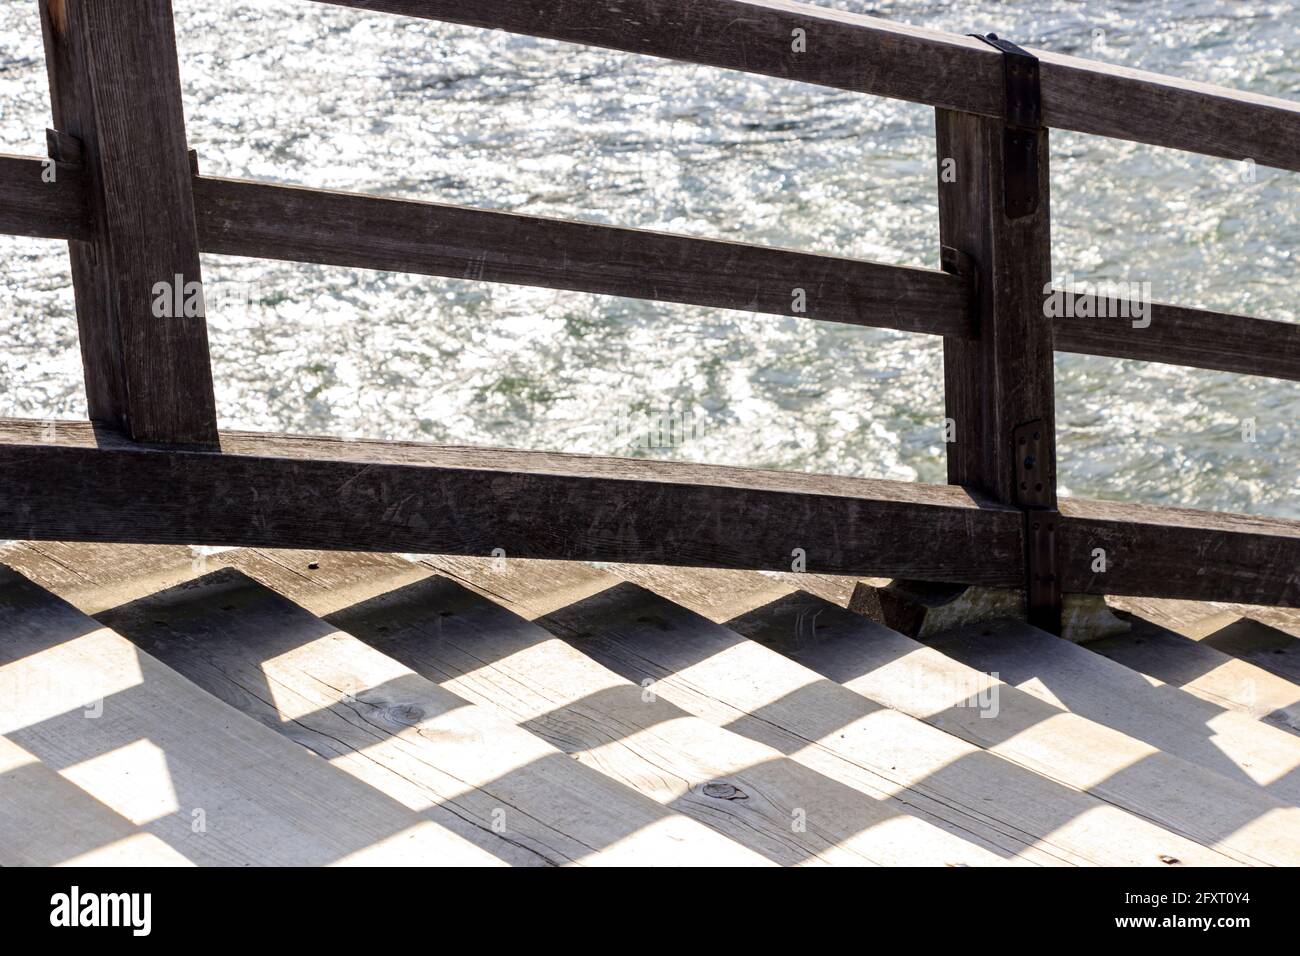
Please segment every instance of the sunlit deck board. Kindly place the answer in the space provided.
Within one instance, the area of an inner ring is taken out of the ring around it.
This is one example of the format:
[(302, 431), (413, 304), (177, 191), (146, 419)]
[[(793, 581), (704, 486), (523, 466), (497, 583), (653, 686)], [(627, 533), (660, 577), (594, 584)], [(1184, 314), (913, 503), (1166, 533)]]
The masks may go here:
[[(342, 554), (337, 552), (227, 551), (209, 557), (207, 566), (193, 568), (183, 554), (152, 546), (116, 547), (136, 569), (146, 569), (151, 578), (180, 582), (228, 563), (273, 586), (300, 605), (321, 612), (340, 603), (330, 585), (339, 584), (355, 597), (403, 589), (415, 568), (420, 577), (432, 576), (432, 569), (388, 555)], [(746, 779), (759, 778), (755, 790), (770, 791), (773, 779), (791, 800), (810, 787), (831, 791), (838, 801), (845, 788), (802, 768), (782, 765), (778, 755), (754, 743), (700, 724), (701, 739), (689, 733), (694, 723), (682, 726), (672, 728), (683, 755), (670, 758), (643, 743), (633, 742), (640, 752), (629, 754), (618, 749), (598, 756), (602, 767), (615, 770), (617, 776), (650, 781), (662, 761), (687, 770), (699, 790), (699, 775), (719, 777), (733, 765), (757, 764)], [(864, 817), (876, 824), (846, 839), (851, 849), (866, 847), (888, 859), (921, 862), (999, 863), (1003, 857), (981, 848), (980, 839), (959, 830), (955, 836), (942, 820), (904, 802), (885, 799), (882, 806), (862, 806), (863, 791), (855, 791), (843, 820), (861, 822)], [(66, 586), (75, 588), (78, 599), (92, 605), (111, 604), (122, 588), (111, 580), (112, 551), (98, 551), (91, 562), (78, 562), (79, 545), (69, 545), (66, 550), (54, 549), (58, 562), (28, 554), (22, 556), (28, 567), (42, 562), (53, 575), (56, 567)], [(752, 811), (741, 801), (724, 801), (722, 805), (734, 808), (735, 823), (714, 813), (704, 817), (713, 826), (731, 826), (744, 835)], [(646, 705), (640, 699), (640, 689), (616, 680), (616, 685), (632, 692), (626, 702), (639, 720)], [(511, 560), (510, 566), (560, 568), (591, 572), (584, 566)], [(665, 704), (643, 717), (656, 729), (662, 729)], [(1051, 858), (1020, 843), (1019, 847), (1029, 859), (1052, 863)], [(582, 668), (580, 655), (572, 655), (580, 673), (589, 676), (601, 669)], [(438, 614), (440, 631), (452, 627), (453, 619)], [(823, 838), (813, 834), (798, 837), (809, 842), (803, 853)], [(698, 792), (681, 795), (693, 808), (700, 800)], [(372, 621), (374, 627), (389, 625), (390, 619), (382, 613)], [(718, 807), (719, 801), (705, 798), (701, 804), (706, 810)], [(788, 830), (791, 820), (777, 817), (774, 826)], [(555, 580), (553, 574), (539, 584), (539, 594)], [(616, 710), (605, 710), (615, 725), (619, 723)], [(759, 817), (769, 826), (769, 811), (762, 810)], [(735, 747), (742, 747), (748, 756), (740, 760)], [(702, 740), (706, 748), (702, 756), (696, 750)], [(608, 707), (608, 695), (601, 694), (602, 706)], [(359, 631), (366, 622), (353, 618)], [(40, 554), (49, 549), (45, 543), (39, 543)], [(589, 731), (601, 740), (598, 727)], [(799, 863), (799, 854), (788, 855)]]
[[(9, 768), (0, 778), (4, 792), (25, 793), (24, 804), (35, 816), (12, 817), (0, 810), (0, 864), (53, 863), (79, 858), (127, 838), (142, 841), (141, 861), (163, 852), (194, 863), (229, 865), (307, 865), (352, 862), (408, 865), (433, 861), (478, 865), (526, 862), (523, 855), (494, 835), (462, 834), (428, 821), (338, 771), (212, 697), (118, 635), (14, 572), (0, 568), (0, 726)], [(73, 826), (61, 822), (74, 804), (87, 808)], [(89, 799), (121, 818), (114, 825)], [(44, 835), (40, 843), (31, 841), (32, 829)]]
[(1296, 684), (1300, 684), (1300, 608), (1268, 607), (1217, 602), (1210, 603), (1150, 598), (1111, 599), (1113, 604), (1221, 652), (1250, 663)]
[(1085, 647), (1022, 624), (1009, 622), (982, 628), (968, 627), (926, 641), (950, 657), (983, 672), (998, 672), (1001, 680), (1041, 699), (1228, 778), (1254, 784), (1285, 803), (1300, 807), (1300, 737), (1194, 696), (1174, 686), (1154, 681)]
[(87, 542), (70, 543), (41, 541), (16, 543), (0, 548), (0, 560), (46, 587), (87, 614), (96, 615), (228, 566), (244, 571), (319, 616), (428, 574), (410, 561), (389, 554), (348, 552), (344, 561), (334, 552), (223, 548), (192, 548), (180, 545), (128, 545)]
[[(903, 711), (1050, 778), (1084, 789), (1100, 798), (1245, 862), (1293, 865), (1300, 861), (1300, 811), (1268, 795), (1260, 787), (1228, 778), (1164, 752), (1119, 731), (1064, 710), (915, 641), (819, 599), (803, 595), (793, 596), (728, 622), (728, 626), (787, 655), (814, 670), (882, 704)], [(976, 708), (959, 704), (994, 683), (998, 683), (998, 717), (984, 720)], [(795, 621), (816, 614), (816, 639), (799, 641)]]
[[(1167, 856), (1195, 864), (1224, 865), (1230, 861), (1193, 841), (1125, 812), (1089, 794), (1028, 769), (861, 695), (763, 646), (635, 586), (626, 585), (554, 614), (542, 622), (606, 665), (632, 678), (653, 679), (662, 696), (706, 718), (777, 746), (806, 748), (810, 756), (823, 751), (858, 765), (877, 766), (917, 791), (934, 793), (1034, 836), (1038, 847), (1099, 865), (1159, 866)], [(815, 640), (811, 618), (796, 623), (804, 640)]]
[(1159, 626), (1138, 616), (1133, 616), (1131, 632), (1103, 638), (1086, 644), (1088, 650), (1105, 656), (1132, 670), (1177, 687), (1213, 704), (1266, 721), (1295, 733), (1300, 733), (1300, 685), (1203, 643)]
[(6, 737), (0, 735), (0, 866), (61, 864), (183, 866), (192, 864), (188, 858), (152, 833), (141, 830), (134, 823), (67, 779)]
[[(1088, 643), (1087, 649), (1115, 660), (1137, 673), (1145, 674), (1218, 706), (1270, 722), (1289, 731), (1300, 731), (1300, 686), (1278, 675), (1154, 624), (1134, 608), (1132, 632)], [(631, 582), (644, 584), (665, 597), (720, 623), (799, 589), (847, 608), (857, 580), (883, 587), (888, 581), (802, 573), (761, 573), (700, 568), (676, 573), (660, 567), (614, 564), (605, 569)], [(1221, 612), (1217, 605), (1183, 601), (1179, 603), (1199, 619)], [(1271, 612), (1273, 616), (1292, 615), (1300, 622), (1300, 613), (1290, 609), (1254, 609), (1254, 613)], [(1121, 608), (1147, 599), (1112, 599)], [(435, 562), (447, 566), (460, 559), (442, 559)]]
[[(947, 825), (931, 801), (889, 798), (898, 789), (891, 779), (862, 767), (849, 776), (823, 764), (814, 766), (764, 744), (706, 722), (607, 669), (543, 629), (446, 578), (435, 576), (329, 617), (330, 622), (358, 636), (463, 697), (495, 708), (560, 748), (617, 779), (715, 827), (781, 863), (816, 863), (946, 865), (993, 864), (1015, 855), (1044, 865), (1059, 861), (972, 818), (962, 827)], [(804, 828), (796, 827), (800, 811), (812, 807)]]
[(154, 656), (221, 699), (416, 812), (439, 806), (552, 864), (683, 865), (750, 865), (766, 863), (762, 857), (588, 768), (487, 709), (471, 704), (318, 618), (237, 570), (225, 569), (106, 612), (102, 619)]
[[(262, 667), (286, 697), (330, 734), (347, 721), (344, 749), (371, 765), (358, 774), (379, 797), (406, 753), (393, 741), (411, 729), (384, 716), (443, 710), (431, 720), (459, 720), (467, 709), (516, 738), (518, 747), (568, 753), (562, 763), (667, 816), (693, 819), (710, 836), (764, 862), (1096, 862), (1148, 856), (1187, 863), (1286, 862), (1295, 857), (1294, 820), (1259, 787), (1231, 781), (1002, 683), (999, 720), (954, 703), (990, 683), (976, 669), (844, 611), (854, 579), (818, 575), (455, 557), (243, 549), (207, 554), (185, 547), (38, 542), (0, 547), (0, 559), (82, 607), (119, 624), (146, 645), (155, 619), (194, 628), (187, 614), (232, 625), (221, 656), (249, 681)], [(17, 795), (15, 820), (56, 802), (44, 815), (69, 832), (63, 858), (185, 862), (172, 847), (81, 792), (18, 742), (8, 742), (0, 784)], [(564, 803), (555, 793), (527, 790), (503, 749), (462, 740), (460, 772), (480, 761), (484, 790), (511, 786), (539, 808)], [(1010, 791), (1019, 801), (991, 813), (969, 797), (983, 766), (1000, 766), (1000, 804)], [(829, 806), (830, 814), (789, 843), (789, 812)], [(193, 649), (166, 661), (200, 680), (220, 682)], [(366, 747), (362, 716), (395, 736)], [(303, 640), (279, 655), (274, 623)], [(228, 604), (218, 603), (222, 587), (256, 599)], [(1060, 824), (1036, 844), (1032, 831), (1053, 818)], [(538, 828), (565, 826), (547, 811), (538, 814)], [(648, 704), (637, 681), (658, 675)], [(196, 591), (161, 591), (207, 576)], [(331, 701), (316, 678), (348, 693)], [(616, 840), (600, 853), (632, 853), (633, 848)], [(1135, 701), (1147, 682), (1128, 670)], [(653, 827), (637, 829), (634, 842), (654, 841)], [(876, 723), (874, 741), (856, 728)], [(299, 751), (341, 776), (338, 766)]]
[[(592, 596), (559, 607), (538, 622), (632, 681), (649, 680), (663, 698), (713, 723), (750, 735), (813, 766), (850, 764), (892, 778), (908, 800), (920, 794), (965, 813), (984, 816), (992, 826), (1020, 832), (1045, 850), (1067, 859), (1120, 865), (1159, 864), (1161, 856), (1221, 865), (1230, 861), (1196, 843), (1000, 757), (828, 681), (808, 669), (672, 603), (635, 590), (606, 571), (554, 563), (514, 562), (495, 568), (490, 562), (433, 558), (434, 565), (452, 564), (484, 591), (508, 602), (520, 597), (535, 607), (549, 603), (539, 582), (555, 577), (565, 594), (585, 592)], [(683, 582), (697, 570), (640, 568), (639, 577), (649, 585), (657, 578), (679, 597), (685, 590), (730, 601), (738, 594), (771, 596), (772, 579), (765, 575), (723, 571), (702, 575), (706, 583), (697, 589)], [(800, 635), (814, 624), (811, 617), (784, 624)]]

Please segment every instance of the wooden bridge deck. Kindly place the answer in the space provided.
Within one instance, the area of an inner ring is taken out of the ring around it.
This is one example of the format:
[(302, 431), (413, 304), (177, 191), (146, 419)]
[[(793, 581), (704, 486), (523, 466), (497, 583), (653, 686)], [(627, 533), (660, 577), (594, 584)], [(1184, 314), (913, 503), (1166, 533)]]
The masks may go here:
[(6, 544), (0, 570), (0, 864), (407, 864), (1294, 865), (1300, 862), (1300, 611), (1113, 598), (1133, 619), (1133, 632), (1081, 647), (1014, 621), (964, 629), (917, 642), (848, 611), (854, 580), (832, 576), (533, 561), (243, 549), (201, 555), (188, 547), (42, 543)]

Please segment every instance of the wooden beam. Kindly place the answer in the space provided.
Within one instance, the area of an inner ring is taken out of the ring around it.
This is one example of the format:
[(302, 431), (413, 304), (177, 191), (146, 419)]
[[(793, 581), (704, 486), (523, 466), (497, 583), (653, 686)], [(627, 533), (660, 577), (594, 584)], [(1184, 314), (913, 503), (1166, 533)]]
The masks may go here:
[(942, 272), (723, 241), (408, 200), (198, 176), (194, 183), (200, 247), (207, 252), (482, 280), (717, 307), (961, 337), (970, 336), (970, 283)]
[[(1060, 502), (1061, 519), (1059, 535), (1062, 579), (1066, 591), (1106, 594), (1210, 600), (1294, 607), (1300, 607), (1300, 521), (1124, 503), (1063, 498)], [(1095, 571), (1100, 559), (1104, 559), (1105, 572)]]
[[(977, 341), (944, 340), (945, 407), (954, 440), (947, 443), (948, 481), (981, 489), (1000, 503), (1037, 510), (1026, 514), (1027, 608), (1030, 622), (1059, 634), (1061, 593), (1052, 563), (1056, 475), (1052, 325), (1042, 306), (1051, 275), (1048, 146), (1048, 130), (1026, 128), (1013, 133), (1005, 123), (967, 113), (936, 111), (940, 233), (942, 246), (957, 253), (960, 266), (975, 273), (978, 291)], [(1025, 170), (1026, 155), (1037, 163), (1037, 174), (1020, 173), (1018, 187), (1011, 182), (1017, 144), (1022, 153), (1018, 163)], [(1032, 463), (1030, 471), (1022, 472), (1021, 463)]]
[(179, 77), (170, 0), (40, 0), (55, 127), (81, 142), (90, 192), (91, 242), (73, 242), (70, 251), (90, 417), (121, 428), (134, 439), (209, 446), (216, 442), (216, 418), (204, 315), (155, 314), (159, 282), (180, 287), (166, 298), (174, 305), (201, 281)]
[[(0, 567), (0, 751), (0, 866), (58, 865), (117, 866), (142, 863), (219, 866), (426, 865), (432, 860), (448, 865), (490, 865), (527, 856), (490, 829), (471, 827), (444, 808), (420, 814), (305, 750), (302, 746), (200, 688), (123, 637), (7, 568)], [(210, 814), (208, 830), (193, 828), (193, 809)], [(166, 797), (185, 802), (168, 809)]]
[[(1146, 303), (1149, 313), (1138, 319), (1133, 318), (1140, 303), (1068, 293), (1069, 317), (1057, 316), (1053, 323), (1055, 350), (1180, 365), (1300, 381), (1300, 324), (1262, 319), (1157, 303)], [(1109, 308), (1111, 317), (1095, 318), (1101, 307)]]
[(1037, 212), (1014, 220), (1006, 215), (1003, 194), (1003, 124), (969, 114), (938, 110), (936, 116), (941, 244), (958, 251), (976, 275), (979, 292), (977, 315), (978, 341), (944, 341), (945, 407), (955, 426), (955, 441), (948, 443), (948, 481), (980, 488), (999, 501), (1010, 504), (1018, 500), (1013, 433), (1016, 426), (1039, 419), (1044, 427), (1044, 460), (1054, 461), (1054, 413), (1051, 324), (1043, 313), (1043, 288), (1050, 281), (1049, 174), (1046, 130), (1037, 135), (1039, 172)]
[[(879, 95), (996, 118), (1003, 116), (1002, 66), (999, 54), (977, 39), (786, 0), (470, 0), (324, 0), (336, 5), (443, 21), (661, 57)], [(1033, 49), (1041, 64), (1043, 121), (1045, 126), (1101, 135), (1300, 171), (1300, 103)], [(804, 31), (804, 52), (795, 51), (794, 30)]]
[(0, 233), (51, 239), (88, 240), (93, 233), (86, 193), (85, 177), (81, 166), (47, 160), (0, 154)]
[(455, 554), (489, 556), (499, 547), (509, 557), (640, 562), (694, 566), (789, 570), (801, 548), (809, 571), (900, 576), (1011, 585), (1022, 580), (1020, 513), (983, 502), (958, 487), (575, 455), (223, 432), (220, 453), (135, 444), (108, 429), (87, 424), (0, 420), (0, 538), (262, 546)]
[[(194, 177), (193, 186), (200, 250), (206, 252), (505, 282), (779, 314), (967, 339), (974, 338), (971, 277), (768, 247), (400, 199), (210, 177)], [(1148, 361), (1300, 381), (1300, 324), (1149, 302), (1149, 326), (1133, 327), (1135, 303), (1105, 299), (1116, 318), (1096, 318), (1097, 296), (1068, 294), (1071, 314), (1053, 319), (1055, 350)], [(73, 240), (91, 236), (86, 178), (80, 166), (56, 163), (54, 183), (42, 182), (45, 160), (0, 154), (0, 233)], [(808, 312), (793, 312), (790, 289), (805, 288)]]

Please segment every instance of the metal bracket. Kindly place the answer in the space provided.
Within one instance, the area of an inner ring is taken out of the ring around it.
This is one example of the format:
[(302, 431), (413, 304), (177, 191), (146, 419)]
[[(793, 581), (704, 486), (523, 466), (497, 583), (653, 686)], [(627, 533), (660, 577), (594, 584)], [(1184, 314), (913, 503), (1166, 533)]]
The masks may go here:
[(1061, 589), (1057, 563), (1056, 529), (1061, 515), (1054, 509), (1033, 509), (1025, 511), (1026, 555), (1026, 606), (1028, 623), (1048, 632), (1059, 635), (1061, 631)]
[(1055, 465), (1044, 453), (1046, 429), (1041, 419), (1018, 426), (1013, 433), (1016, 488), (1016, 504), (1024, 510), (1025, 530), (1026, 598), (1027, 618), (1030, 624), (1057, 635), (1061, 629), (1061, 590), (1057, 559), (1056, 532), (1060, 517), (1055, 500)]
[(1014, 458), (1016, 465), (1015, 501), (1019, 508), (1055, 508), (1055, 472), (1054, 463), (1044, 457), (1046, 431), (1042, 418), (1019, 426), (1013, 430)]
[(1005, 103), (1004, 110), (1004, 207), (1007, 217), (1016, 220), (1037, 211), (1039, 187), (1038, 132), (1042, 129), (1040, 72), (1038, 59), (1020, 47), (991, 33), (987, 35), (971, 34), (1003, 54)]

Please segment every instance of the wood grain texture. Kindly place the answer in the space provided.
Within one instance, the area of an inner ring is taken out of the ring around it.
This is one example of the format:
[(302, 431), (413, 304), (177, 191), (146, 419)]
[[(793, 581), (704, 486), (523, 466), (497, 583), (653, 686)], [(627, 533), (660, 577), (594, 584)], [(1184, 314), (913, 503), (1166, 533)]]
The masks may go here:
[[(400, 199), (210, 177), (194, 177), (193, 188), (200, 250), (207, 252), (521, 284), (784, 315), (967, 339), (975, 335), (972, 280), (945, 273), (768, 247)], [(1134, 329), (1131, 318), (1056, 317), (1052, 323), (1055, 350), (1300, 380), (1300, 325), (1152, 302), (1150, 327)], [(0, 232), (81, 241), (92, 235), (84, 174), (79, 166), (59, 163), (56, 184), (41, 183), (42, 160), (0, 155)], [(794, 313), (791, 291), (805, 289), (807, 312)], [(1071, 295), (1076, 303), (1094, 296)]]
[[(912, 716), (1049, 779), (1084, 790), (1110, 805), (1248, 865), (1293, 865), (1300, 860), (1300, 811), (1246, 783), (1228, 778), (1157, 749), (1129, 735), (1066, 710), (846, 610), (807, 595), (795, 595), (728, 622), (728, 627), (793, 659), (816, 672), (884, 706)], [(1178, 851), (1156, 849), (1157, 856), (1143, 861), (1154, 865), (1162, 854), (1181, 860)], [(990, 707), (974, 706), (981, 696)], [(1011, 621), (1005, 627), (1028, 628)], [(976, 632), (993, 629), (981, 624)]]
[(47, 163), (39, 159), (0, 154), (0, 233), (53, 239), (88, 240), (93, 234), (84, 170), (78, 165), (56, 162), (50, 171), (54, 178), (52, 182), (46, 182)]
[[(977, 340), (968, 342), (944, 340), (945, 414), (955, 422), (955, 441), (946, 443), (949, 482), (979, 488), (1004, 504), (1017, 501), (1015, 427), (1041, 419), (1044, 438), (1041, 457), (1052, 473), (1041, 476), (1055, 500), (1055, 456), (1052, 328), (1041, 307), (1051, 278), (1048, 146), (1046, 130), (1037, 135), (1039, 172), (1037, 212), (1012, 220), (1006, 216), (1003, 192), (1004, 149), (1003, 124), (969, 114), (941, 110), (936, 113), (940, 235), (942, 244), (963, 254), (978, 278)], [(944, 176), (947, 160), (955, 177)]]
[[(1300, 521), (1117, 502), (1064, 498), (1060, 500), (1059, 560), (1064, 589), (1075, 592), (1180, 598), (1300, 607)], [(1105, 549), (1106, 572), (1093, 572), (1093, 549)]]
[(223, 433), (221, 453), (143, 446), (85, 424), (59, 424), (49, 436), (41, 422), (0, 422), (0, 479), (8, 492), (0, 503), (0, 536), (13, 538), (260, 546), (489, 555), (498, 547), (510, 556), (789, 570), (794, 549), (803, 548), (811, 570), (1004, 583), (1019, 580), (1022, 526), (1018, 511), (982, 502), (956, 487), (561, 454)]
[[(1029, 862), (1058, 862), (1013, 836), (991, 841), (980, 819), (966, 818), (966, 827), (944, 826), (920, 799), (891, 799), (891, 780), (868, 770), (851, 774), (814, 768), (779, 749), (705, 721), (605, 667), (539, 627), (444, 578), (435, 577), (332, 615), (329, 620), (461, 697), (497, 711), (588, 765), (782, 865), (997, 865), (1019, 850)], [(806, 810), (806, 827), (796, 827), (799, 809)]]
[(741, 846), (586, 767), (488, 709), (472, 704), (307, 612), (242, 573), (227, 568), (104, 613), (102, 620), (210, 693), (323, 758), (337, 768), (435, 823), (473, 827), (486, 839), (508, 850), (514, 863), (605, 865), (756, 865), (765, 861)]
[(1289, 627), (1284, 624), (1275, 625), (1250, 617), (1245, 617), (1214, 629), (1200, 639), (1207, 646), (1264, 669), (1300, 686), (1300, 636), (1293, 621)]
[(0, 546), (0, 562), (17, 571), (91, 616), (226, 568), (237, 569), (283, 595), (317, 617), (427, 576), (430, 570), (415, 562), (392, 554), (231, 548), (205, 548), (184, 546), (41, 541), (15, 542)]
[(1230, 779), (1254, 787), (1291, 806), (1300, 806), (1300, 739), (1282, 729), (1212, 703), (1167, 684), (1156, 684), (1133, 670), (1081, 646), (1030, 627), (1005, 627), (986, 631), (970, 628), (926, 638), (924, 642), (977, 670), (998, 673), (1001, 680), (1039, 698)]
[(41, 0), (41, 10), (55, 127), (81, 141), (89, 180), (93, 242), (88, 246), (74, 243), (70, 250), (90, 417), (120, 427), (136, 439), (211, 447), (216, 442), (216, 416), (204, 316), (154, 316), (155, 283), (201, 282), (188, 157), (170, 0)]
[[(508, 861), (489, 851), (499, 840), (476, 841), (424, 819), (216, 699), (113, 632), (5, 567), (0, 570), (0, 766), (18, 773), (0, 773), (0, 865), (47, 865), (75, 860), (105, 862), (117, 856), (203, 865), (445, 864), (496, 865)], [(142, 846), (134, 851), (122, 844), (129, 839)], [(92, 800), (111, 812), (91, 809)]]
[[(749, 72), (890, 97), (995, 118), (1003, 116), (1002, 56), (977, 39), (785, 0), (533, 0), (328, 0), (340, 6), (439, 20)], [(1040, 59), (1044, 125), (1235, 159), (1252, 158), (1259, 164), (1300, 171), (1300, 103), (1038, 50), (1028, 50)], [(791, 41), (794, 28), (806, 31), (807, 52), (794, 52)]]
[[(1079, 311), (1098, 312), (1097, 297), (1074, 295), (1074, 317), (1053, 318), (1054, 348), (1059, 351), (1132, 359), (1300, 381), (1300, 323), (1276, 321), (1150, 302), (1149, 327), (1135, 328), (1131, 317), (1078, 318)], [(1111, 300), (1116, 310), (1110, 314), (1123, 316), (1122, 306)]]
[[(1227, 862), (1216, 854), (1070, 788), (866, 698), (772, 650), (635, 587), (624, 584), (539, 621), (606, 666), (635, 682), (649, 681), (659, 696), (705, 719), (789, 753), (828, 774), (843, 765), (880, 774), (908, 798), (928, 807), (931, 800), (978, 832), (977, 819), (1014, 846), (1014, 833), (1063, 864), (1157, 866), (1162, 852), (1202, 862)], [(813, 640), (814, 622), (806, 621), (800, 630), (800, 640)]]
[(1130, 632), (1101, 638), (1086, 645), (1087, 649), (1149, 677), (1177, 687), (1214, 705), (1265, 721), (1300, 735), (1300, 686), (1247, 661), (1242, 660), (1135, 615)]
[[(194, 183), (200, 246), (207, 252), (510, 283), (783, 315), (943, 335), (970, 336), (969, 286), (942, 272), (730, 242), (409, 200), (199, 176)], [(803, 290), (800, 312), (793, 311), (796, 290)]]

